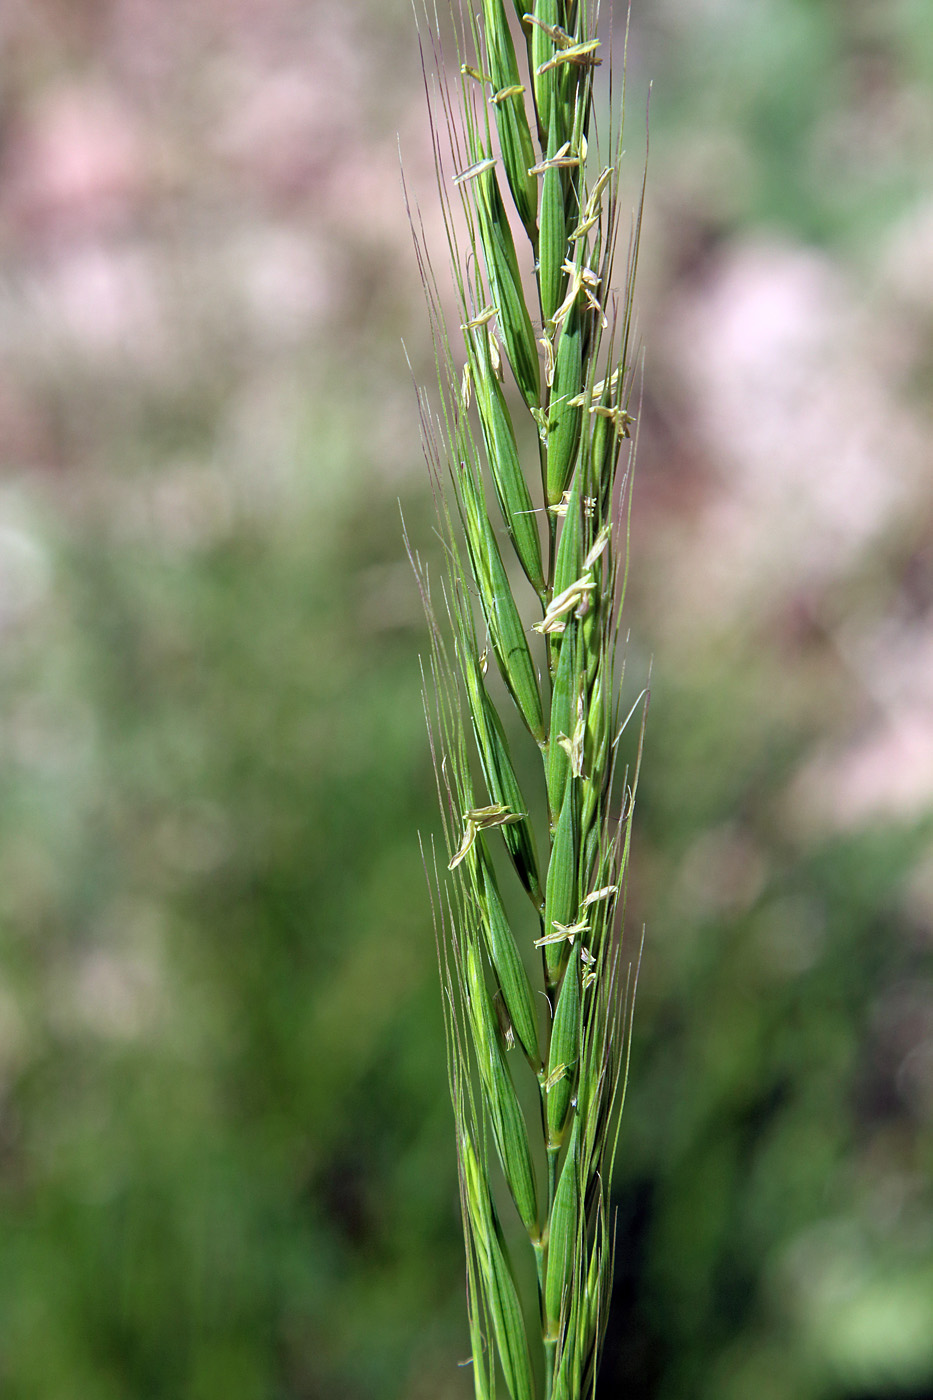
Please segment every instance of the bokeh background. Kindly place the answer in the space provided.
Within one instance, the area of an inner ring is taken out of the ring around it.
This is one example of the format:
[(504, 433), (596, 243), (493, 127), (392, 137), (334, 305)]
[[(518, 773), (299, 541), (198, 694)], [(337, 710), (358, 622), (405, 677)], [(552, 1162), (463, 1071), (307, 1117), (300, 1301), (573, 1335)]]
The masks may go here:
[[(417, 547), (434, 547), (410, 372), (430, 378), (426, 324), (400, 191), (397, 145), (430, 230), (435, 219), (417, 44), (408, 4), (270, 0), (4, 0), (0, 29), (0, 1394), (11, 1400), (453, 1400), (470, 1395), (459, 1227), (434, 946), (415, 832), (435, 829), (417, 659), (426, 638), (401, 538), (399, 502)], [(639, 306), (646, 355), (629, 600), (631, 698), (654, 660), (634, 859), (629, 930), (647, 930), (619, 1167), (617, 1283), (601, 1393), (641, 1400), (930, 1400), (933, 1376), (933, 6), (918, 0), (647, 0), (637, 4), (629, 53), (629, 182), (640, 181), (649, 79), (652, 147)]]

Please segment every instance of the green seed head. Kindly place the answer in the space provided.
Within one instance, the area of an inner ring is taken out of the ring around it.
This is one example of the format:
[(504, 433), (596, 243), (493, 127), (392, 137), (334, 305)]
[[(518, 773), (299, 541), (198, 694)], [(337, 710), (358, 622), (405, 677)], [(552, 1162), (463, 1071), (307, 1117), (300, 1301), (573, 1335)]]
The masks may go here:
[[(450, 867), (439, 879), (438, 907), (451, 1089), (458, 1134), (476, 1400), (507, 1393), (511, 1400), (581, 1400), (592, 1393), (609, 1288), (608, 1190), (625, 1074), (616, 911), (623, 904), (633, 796), (614, 775), (619, 713), (615, 648), (625, 575), (616, 510), (621, 447), (629, 431), (631, 292), (615, 298), (611, 288), (621, 146), (591, 131), (598, 6), (563, 0), (515, 0), (516, 25), (507, 0), (483, 0), (461, 11), (461, 109), (441, 79), (432, 132), (449, 132), (453, 185), (437, 163), (466, 358), (455, 363), (430, 257), (421, 249), (443, 400), (438, 418), (425, 400), (423, 422), (445, 551), (444, 608), (434, 612), (427, 577), (420, 575), (431, 631), (431, 672), (437, 692), (429, 711)], [(497, 1214), (514, 1208), (537, 1271), (538, 1294), (524, 1308)], [(610, 162), (588, 180), (587, 143)], [(538, 1191), (537, 1161), (547, 1162), (547, 1190)], [(506, 382), (506, 363), (521, 396), (518, 405)], [(537, 1303), (537, 1325), (526, 1332), (525, 1316)], [(462, 202), (462, 220), (450, 212), (451, 193)]]

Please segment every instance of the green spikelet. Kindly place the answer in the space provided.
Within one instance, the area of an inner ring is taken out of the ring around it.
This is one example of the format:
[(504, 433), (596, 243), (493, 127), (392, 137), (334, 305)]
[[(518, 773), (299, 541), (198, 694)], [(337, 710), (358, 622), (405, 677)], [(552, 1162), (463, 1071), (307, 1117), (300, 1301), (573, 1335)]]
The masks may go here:
[(537, 408), (540, 400), (540, 372), (536, 342), (529, 312), (523, 296), (521, 276), (510, 225), (493, 169), (481, 171), (476, 180), (476, 208), (480, 242), (493, 299), (498, 308), (500, 324), (512, 371), (529, 408)]
[(550, 1330), (555, 1333), (559, 1327), (565, 1300), (571, 1297), (577, 1251), (577, 1236), (581, 1207), (579, 1187), (579, 1135), (576, 1123), (561, 1171), (551, 1215), (545, 1295), (545, 1308)]
[(516, 207), (529, 239), (534, 246), (537, 238), (537, 189), (534, 177), (529, 172), (535, 161), (534, 148), (524, 103), (525, 86), (521, 81), (513, 43), (502, 0), (483, 0), (484, 28), (487, 45), (489, 70), (494, 90), (492, 101), (495, 107), (498, 134), (509, 185)]

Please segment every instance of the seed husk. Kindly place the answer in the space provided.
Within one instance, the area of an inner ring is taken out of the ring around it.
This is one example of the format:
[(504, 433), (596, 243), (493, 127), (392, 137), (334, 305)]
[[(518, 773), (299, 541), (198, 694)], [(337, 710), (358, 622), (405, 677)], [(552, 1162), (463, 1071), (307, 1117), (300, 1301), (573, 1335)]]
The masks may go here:
[[(570, 926), (577, 909), (577, 852), (576, 799), (572, 783), (567, 783), (554, 838), (547, 878), (544, 928), (546, 938), (558, 931), (554, 925)], [(566, 959), (566, 948), (559, 941), (546, 944), (546, 963), (549, 977), (552, 981)]]
[(551, 1213), (545, 1297), (547, 1319), (552, 1328), (560, 1322), (565, 1300), (571, 1293), (577, 1250), (577, 1237), (580, 1213), (579, 1170), (579, 1130), (575, 1121), (567, 1153), (561, 1171)]
[(582, 408), (571, 402), (579, 392), (582, 379), (582, 365), (584, 330), (582, 314), (574, 307), (562, 328), (556, 351), (554, 380), (549, 411), (547, 474), (547, 499), (549, 505), (557, 505), (567, 488), (573, 471), (583, 415)]
[(551, 98), (552, 108), (549, 126), (548, 157), (542, 174), (541, 215), (539, 249), (539, 281), (542, 317), (547, 328), (561, 302), (566, 276), (563, 269), (567, 246), (562, 167), (556, 162), (560, 145), (558, 141), (559, 124), (556, 117), (557, 95), (555, 89)]
[[(583, 480), (582, 473), (577, 471), (568, 499), (555, 558), (552, 606), (555, 598), (570, 598), (573, 587), (583, 576), (584, 539), (586, 506), (582, 488)], [(578, 611), (582, 596), (573, 600), (570, 612)], [(565, 636), (571, 623), (569, 618), (564, 630)]]
[(544, 143), (549, 145), (550, 137), (549, 126), (554, 98), (557, 90), (556, 70), (544, 67), (555, 53), (555, 41), (552, 35), (559, 25), (557, 0), (536, 0), (532, 17), (535, 22), (531, 29), (530, 60), (534, 75), (534, 92), (539, 125)]
[(498, 714), (488, 696), (477, 659), (470, 653), (460, 659), (481, 767), (492, 801), (519, 816), (518, 820), (504, 824), (501, 829), (505, 844), (521, 882), (537, 908), (542, 902), (538, 860), (533, 827), (525, 815), (526, 803), (516, 778), (509, 748)]
[(498, 1352), (512, 1400), (535, 1400), (533, 1377), (524, 1320), (513, 1276), (493, 1213), (487, 1184), (470, 1137), (461, 1135), (459, 1156), (464, 1174), (467, 1205)]
[(547, 787), (550, 810), (554, 814), (559, 814), (563, 805), (570, 768), (569, 757), (561, 741), (562, 736), (567, 738), (573, 733), (577, 688), (577, 623), (571, 620), (561, 639), (559, 656), (552, 688), (548, 753)]
[(486, 168), (479, 173), (474, 184), (479, 235), (493, 299), (499, 308), (500, 325), (512, 370), (519, 388), (529, 407), (537, 408), (540, 403), (540, 372), (535, 335), (522, 291), (521, 277), (510, 226), (493, 169)]
[(487, 862), (484, 869), (484, 884), (487, 909), (486, 930), (490, 960), (497, 977), (515, 1031), (529, 1060), (536, 1068), (540, 1060), (538, 1042), (538, 1028), (533, 995), (526, 971), (509, 924), (494, 877)]
[(547, 1125), (549, 1146), (553, 1147), (561, 1143), (571, 1105), (580, 1050), (581, 981), (579, 959), (572, 956), (567, 965), (555, 1010), (548, 1067), (550, 1080), (562, 1066), (564, 1074), (557, 1078), (547, 1093)]
[(466, 955), (466, 972), (470, 1011), (478, 1062), (498, 1153), (507, 1183), (526, 1229), (536, 1233), (538, 1228), (537, 1196), (526, 1126), (500, 1045), (496, 1020), (476, 950), (469, 945)]
[(483, 613), (500, 670), (532, 735), (540, 742), (544, 742), (544, 725), (540, 693), (526, 637), (489, 519), (482, 488), (465, 464), (461, 464), (459, 483), (464, 510), (463, 517), (468, 551)]
[(481, 331), (474, 339), (475, 354), (473, 376), (487, 458), (500, 509), (514, 548), (527, 577), (538, 594), (542, 594), (545, 588), (539, 535), (531, 496), (520, 462), (511, 418), (501, 385), (490, 361), (487, 335)]
[(512, 1273), (498, 1236), (492, 1236), (488, 1294), (497, 1346), (507, 1386), (512, 1400), (535, 1400), (534, 1384), (524, 1319)]
[(502, 0), (483, 0), (484, 23), (491, 79), (496, 90), (494, 100), (496, 122), (505, 170), (515, 205), (530, 241), (535, 245), (537, 238), (537, 189), (535, 181), (527, 172), (534, 160), (534, 148), (523, 100), (524, 86), (521, 82), (513, 43)]

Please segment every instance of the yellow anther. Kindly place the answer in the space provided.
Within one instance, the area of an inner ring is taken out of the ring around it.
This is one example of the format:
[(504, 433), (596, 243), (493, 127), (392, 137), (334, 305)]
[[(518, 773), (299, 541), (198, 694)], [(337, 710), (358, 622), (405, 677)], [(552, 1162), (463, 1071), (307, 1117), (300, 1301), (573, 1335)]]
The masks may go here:
[(584, 920), (571, 925), (563, 925), (554, 919), (552, 932), (534, 941), (534, 947), (550, 946), (566, 941), (572, 946), (577, 935), (588, 930), (589, 926), (588, 922)]
[(568, 1075), (568, 1067), (564, 1064), (558, 1064), (549, 1074), (544, 1082), (544, 1086), (545, 1092), (549, 1092)]
[(552, 317), (552, 324), (556, 327), (567, 317), (578, 295), (582, 291), (589, 305), (599, 313), (604, 329), (608, 324), (607, 320), (600, 304), (594, 295), (602, 280), (591, 268), (584, 266), (578, 267), (567, 259), (562, 266), (562, 270), (568, 274), (570, 280), (565, 300)]
[(584, 570), (591, 568), (598, 560), (609, 544), (611, 533), (611, 525), (604, 525), (598, 533), (595, 540), (584, 561), (583, 566)]
[(581, 577), (553, 598), (546, 611), (544, 619), (539, 623), (533, 624), (533, 629), (544, 635), (550, 632), (563, 630), (564, 625), (560, 620), (573, 610), (578, 618), (584, 616), (589, 606), (590, 594), (595, 590), (596, 584), (591, 578)]
[(449, 864), (449, 869), (453, 870), (463, 861), (471, 849), (480, 831), (521, 821), (523, 815), (515, 813), (504, 804), (493, 804), (483, 808), (468, 810), (464, 815), (465, 830), (460, 848)]
[(465, 63), (463, 63), (460, 70), (462, 75), (472, 77), (477, 81), (484, 84), (492, 85), (492, 79), (478, 69)]
[(532, 176), (544, 173), (548, 168), (560, 168), (577, 166), (581, 164), (582, 158), (579, 154), (575, 155), (570, 153), (570, 145), (569, 141), (563, 144), (553, 156), (545, 159), (528, 169), (528, 174)]
[[(589, 393), (590, 400), (599, 399), (608, 387), (614, 389), (618, 381), (620, 371), (616, 370), (606, 379), (596, 382)], [(567, 401), (570, 407), (583, 407), (587, 400), (587, 390)]]
[(548, 444), (548, 423), (546, 411), (540, 408), (531, 408), (530, 411), (538, 427), (539, 439), (546, 448)]
[(546, 383), (549, 388), (553, 385), (555, 370), (555, 358), (554, 353), (553, 340), (546, 333), (540, 338), (539, 343), (543, 347), (545, 358), (545, 377)]
[(595, 890), (588, 894), (583, 902), (583, 908), (586, 908), (598, 902), (608, 899), (619, 893), (619, 885), (608, 885)]
[(475, 163), (453, 177), (453, 184), (463, 184), (477, 177), (484, 172), (493, 168), (497, 162), (495, 157), (488, 157)]
[(501, 89), (491, 96), (490, 101), (497, 105), (514, 96), (520, 96), (525, 92), (525, 88), (523, 84), (515, 84)]
[[(564, 492), (560, 502), (549, 507), (549, 512), (559, 518), (567, 517), (571, 496), (570, 490)], [(585, 518), (592, 518), (596, 504), (596, 498), (591, 496), (583, 496), (582, 501)], [(575, 400), (568, 400), (568, 406), (575, 406)]]
[(460, 398), (461, 408), (465, 411), (469, 408), (472, 396), (472, 372), (469, 362), (465, 362), (462, 373), (460, 391)]
[(590, 413), (609, 419), (613, 424), (619, 437), (626, 439), (631, 438), (630, 427), (636, 421), (635, 417), (619, 406), (603, 405), (596, 405), (590, 406)]
[(565, 63), (572, 63), (578, 65), (584, 65), (599, 66), (602, 61), (594, 58), (595, 51), (600, 45), (601, 41), (596, 38), (561, 48), (551, 59), (539, 65), (535, 71), (538, 76)]
[(526, 25), (531, 24), (535, 25), (551, 38), (557, 47), (563, 49), (571, 47), (574, 42), (573, 37), (560, 26), (548, 24), (530, 13), (525, 13), (522, 18), (522, 22)]
[(498, 342), (493, 331), (489, 331), (487, 335), (490, 362), (493, 373), (498, 380), (504, 379), (504, 371), (500, 352)]
[(461, 324), (460, 330), (465, 331), (479, 328), (485, 325), (496, 316), (498, 315), (498, 307), (493, 305), (489, 305), (476, 314), (476, 315), (465, 323)]

